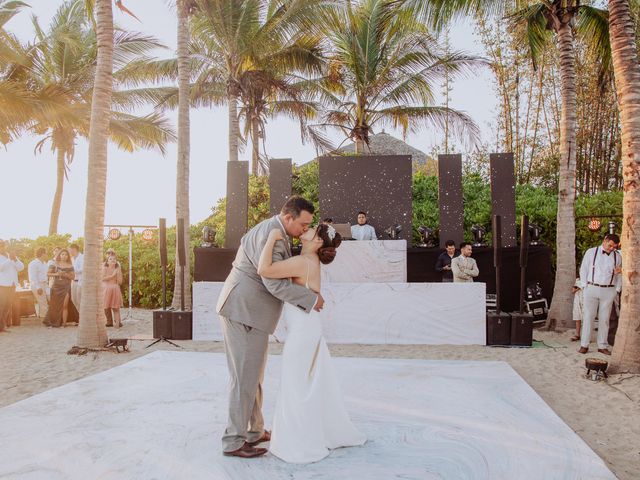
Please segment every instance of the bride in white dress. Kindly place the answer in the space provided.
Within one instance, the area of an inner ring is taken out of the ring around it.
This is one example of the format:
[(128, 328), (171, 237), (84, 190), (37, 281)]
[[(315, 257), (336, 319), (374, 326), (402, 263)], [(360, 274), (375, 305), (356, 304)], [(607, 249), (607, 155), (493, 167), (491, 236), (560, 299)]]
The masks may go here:
[[(332, 366), (330, 354), (323, 336), (320, 315), (314, 311), (308, 314), (292, 305), (285, 302), (283, 316), (287, 330), (287, 339), (283, 350), (281, 383), (276, 405), (270, 444), (270, 452), (288, 463), (307, 463), (319, 461), (329, 455), (331, 449), (365, 444), (367, 438), (353, 426), (344, 405), (339, 385)], [(281, 231), (277, 229), (271, 231), (259, 261), (258, 274), (270, 278), (287, 278), (316, 292), (320, 292), (320, 264), (332, 261), (341, 242), (340, 236), (333, 227), (322, 224), (315, 229), (311, 228), (301, 236), (302, 250), (300, 255), (278, 262), (272, 263), (273, 248), (276, 241), (284, 240)]]

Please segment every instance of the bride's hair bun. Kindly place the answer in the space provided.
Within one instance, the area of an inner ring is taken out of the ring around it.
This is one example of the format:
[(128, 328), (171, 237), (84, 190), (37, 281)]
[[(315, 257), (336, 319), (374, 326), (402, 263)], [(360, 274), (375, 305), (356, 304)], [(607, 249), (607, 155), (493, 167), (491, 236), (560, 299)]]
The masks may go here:
[(329, 227), (325, 224), (319, 225), (316, 233), (323, 241), (323, 245), (318, 250), (318, 255), (322, 264), (328, 264), (332, 262), (336, 255), (336, 248), (342, 243), (342, 238), (338, 232), (332, 231), (333, 237), (332, 239), (329, 233)]
[(336, 255), (336, 249), (333, 247), (321, 247), (318, 251), (318, 255), (322, 264), (327, 264), (331, 263), (334, 259)]

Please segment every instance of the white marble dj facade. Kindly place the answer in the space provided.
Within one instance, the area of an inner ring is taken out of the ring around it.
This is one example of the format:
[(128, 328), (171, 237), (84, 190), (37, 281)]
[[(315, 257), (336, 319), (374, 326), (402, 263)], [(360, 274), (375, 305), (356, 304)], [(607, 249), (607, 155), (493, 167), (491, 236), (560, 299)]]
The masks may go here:
[[(245, 460), (221, 456), (220, 439), (227, 420), (227, 368), (224, 353), (157, 351), (113, 369), (67, 384), (0, 409), (0, 478), (8, 480), (95, 480), (285, 480), (336, 479), (401, 480), (450, 479), (463, 480), (616, 479), (606, 465), (544, 402), (506, 362), (443, 361), (333, 358), (350, 417), (369, 439), (365, 446), (335, 450), (325, 460), (309, 465), (289, 465), (269, 454), (257, 459)], [(270, 428), (279, 381), (281, 356), (269, 357), (264, 384), (264, 415)]]
[(343, 241), (334, 260), (331, 264), (322, 266), (322, 279), (323, 285), (336, 282), (349, 283), (371, 282), (376, 283), (403, 283), (407, 281), (407, 240), (374, 240), (370, 241)]
[[(325, 307), (322, 312), (324, 336), (329, 343), (400, 344), (417, 344), (486, 345), (485, 283), (329, 283), (323, 285), (322, 293), (325, 300)], [(193, 340), (209, 341), (222, 339), (222, 333), (218, 317), (214, 310), (223, 284), (219, 282), (195, 282), (193, 286)], [(274, 336), (279, 342), (286, 339), (286, 322), (280, 322)]]

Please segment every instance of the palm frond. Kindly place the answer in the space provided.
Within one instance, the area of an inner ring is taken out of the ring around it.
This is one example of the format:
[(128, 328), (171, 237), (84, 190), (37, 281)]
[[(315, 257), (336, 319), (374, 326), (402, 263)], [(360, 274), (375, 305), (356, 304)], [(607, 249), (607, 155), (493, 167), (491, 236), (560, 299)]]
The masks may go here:
[(598, 76), (600, 85), (603, 86), (611, 77), (613, 71), (610, 39), (609, 32), (609, 19), (608, 11), (589, 6), (583, 6), (579, 9), (576, 29), (577, 33), (590, 50), (598, 60), (599, 68)]
[(538, 3), (519, 10), (508, 16), (513, 26), (522, 25), (527, 25), (523, 30), (524, 39), (529, 46), (530, 53), (534, 69), (537, 69), (538, 61), (542, 53), (552, 39), (553, 34), (551, 30), (547, 28), (547, 17), (546, 17), (548, 6), (543, 3)]

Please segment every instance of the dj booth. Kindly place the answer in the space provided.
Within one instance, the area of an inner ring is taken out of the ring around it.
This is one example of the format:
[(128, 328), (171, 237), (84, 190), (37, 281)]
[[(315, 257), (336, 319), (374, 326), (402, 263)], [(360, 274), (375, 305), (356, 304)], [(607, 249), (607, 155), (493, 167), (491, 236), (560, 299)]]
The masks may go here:
[[(480, 274), (476, 282), (462, 284), (440, 283), (440, 273), (435, 271), (436, 259), (442, 250), (427, 248), (407, 248), (404, 240), (343, 242), (333, 263), (322, 268), (323, 293), (326, 303), (321, 314), (325, 336), (330, 343), (411, 344), (486, 344), (485, 310), (486, 294), (495, 291), (495, 273), (492, 265), (493, 257), (491, 248), (475, 248), (473, 256), (478, 263)], [(222, 340), (222, 335), (215, 309), (218, 296), (236, 253), (236, 249), (195, 248), (193, 340)], [(503, 309), (508, 310), (517, 309), (519, 290), (518, 248), (505, 248), (503, 252)], [(539, 282), (545, 294), (550, 295), (552, 290), (551, 253), (547, 247), (531, 247), (527, 280)], [(274, 336), (278, 342), (286, 338), (286, 325), (281, 321)]]
[[(237, 249), (205, 248), (195, 247), (194, 282), (223, 282), (229, 274)], [(443, 250), (438, 248), (407, 248), (406, 253), (406, 281), (410, 283), (439, 283), (442, 275), (434, 269), (438, 257)], [(552, 270), (552, 250), (546, 246), (530, 246), (529, 251), (529, 258), (526, 278), (528, 282), (537, 282), (542, 288), (543, 295), (550, 303), (554, 285), (554, 278)], [(503, 310), (509, 311), (518, 309), (519, 295), (519, 247), (507, 247), (502, 249), (503, 261), (501, 274), (502, 282), (502, 298)], [(486, 293), (495, 293), (495, 270), (493, 266), (493, 249), (489, 247), (474, 247), (472, 257), (476, 260), (480, 273), (475, 280), (486, 284)], [(344, 242), (339, 249), (335, 262), (339, 262), (345, 248), (356, 248), (364, 242)], [(405, 243), (401, 240), (384, 242), (396, 242)]]

